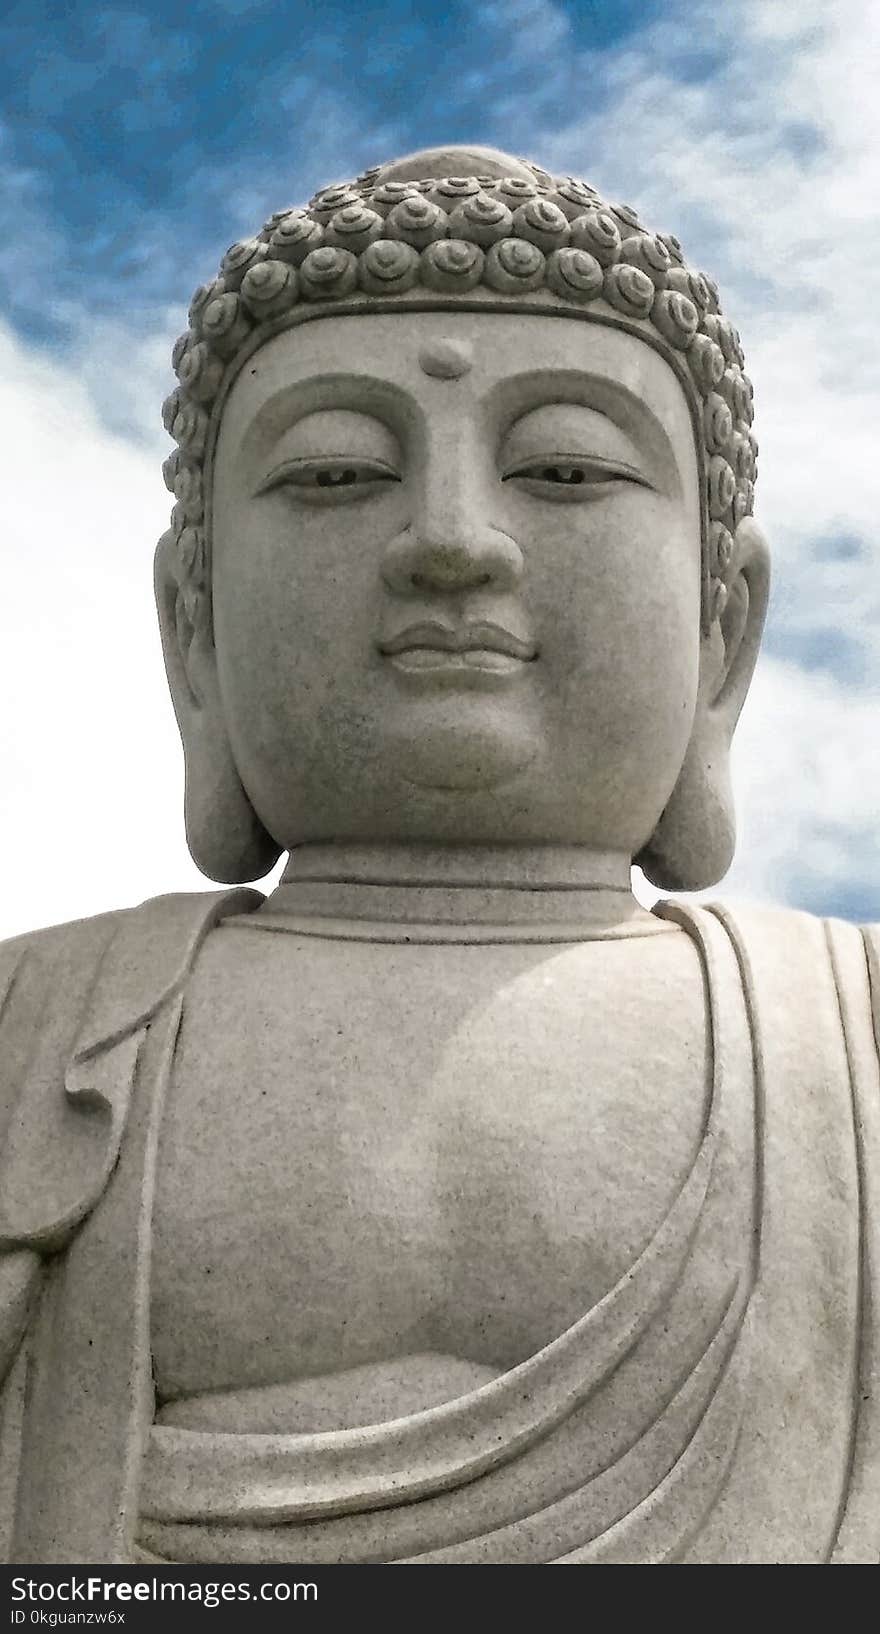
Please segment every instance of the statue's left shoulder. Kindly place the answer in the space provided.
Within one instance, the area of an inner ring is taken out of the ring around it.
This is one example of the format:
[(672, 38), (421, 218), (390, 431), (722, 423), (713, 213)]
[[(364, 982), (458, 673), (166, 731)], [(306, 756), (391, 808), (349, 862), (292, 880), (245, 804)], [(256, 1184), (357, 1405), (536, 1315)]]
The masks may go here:
[(762, 903), (727, 903), (712, 901), (704, 904), (707, 910), (722, 922), (735, 941), (741, 941), (753, 948), (768, 947), (778, 956), (790, 945), (815, 951), (824, 946), (833, 954), (835, 950), (850, 949), (860, 952), (862, 959), (866, 950), (869, 964), (880, 956), (880, 924), (862, 925), (832, 916), (823, 917), (801, 909)]
[(863, 926), (835, 917), (824, 918), (798, 909), (760, 904), (724, 904), (715, 902), (705, 905), (709, 913), (721, 922), (734, 946), (752, 1010), (766, 1035), (788, 1037), (791, 1056), (812, 1064), (820, 1077), (826, 1048), (841, 1053), (832, 1040), (843, 1030), (850, 1055), (856, 1049), (861, 1061), (876, 1064), (877, 1043), (880, 1039), (880, 925)]

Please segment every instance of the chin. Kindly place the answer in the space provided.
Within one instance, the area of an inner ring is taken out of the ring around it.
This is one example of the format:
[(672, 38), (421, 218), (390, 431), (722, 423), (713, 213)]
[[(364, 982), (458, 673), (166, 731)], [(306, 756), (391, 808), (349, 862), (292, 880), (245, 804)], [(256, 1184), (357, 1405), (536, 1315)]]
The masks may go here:
[(537, 756), (540, 748), (540, 737), (522, 722), (500, 719), (492, 713), (475, 715), (459, 706), (450, 706), (446, 711), (431, 713), (433, 718), (410, 721), (390, 737), (389, 748), (396, 778), (416, 788), (428, 790), (470, 791), (491, 790), (502, 787), (527, 769)]

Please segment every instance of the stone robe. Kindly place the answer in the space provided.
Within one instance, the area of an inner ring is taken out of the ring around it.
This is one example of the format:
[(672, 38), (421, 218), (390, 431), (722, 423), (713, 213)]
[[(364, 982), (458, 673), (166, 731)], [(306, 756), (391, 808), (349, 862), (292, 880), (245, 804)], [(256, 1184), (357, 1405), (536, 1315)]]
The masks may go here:
[[(161, 898), (133, 910), (22, 937), (0, 949), (0, 1114), (4, 1128), (0, 1186), (0, 1528), (3, 1558), (22, 1563), (421, 1561), (527, 1563), (880, 1561), (880, 1076), (871, 1001), (880, 995), (880, 933), (794, 912), (661, 906), (700, 945), (709, 996), (714, 1085), (700, 1149), (670, 1209), (633, 1265), (581, 1319), (532, 1357), (471, 1394), (389, 1423), (317, 1434), (238, 1435), (154, 1426), (150, 1336), (150, 1244), (158, 1136), (190, 971), (200, 945), (219, 920), (258, 908), (257, 892)], [(728, 1275), (720, 1302), (702, 1302), (701, 1256), (722, 1254)], [(638, 1424), (625, 1403), (645, 1402)]]

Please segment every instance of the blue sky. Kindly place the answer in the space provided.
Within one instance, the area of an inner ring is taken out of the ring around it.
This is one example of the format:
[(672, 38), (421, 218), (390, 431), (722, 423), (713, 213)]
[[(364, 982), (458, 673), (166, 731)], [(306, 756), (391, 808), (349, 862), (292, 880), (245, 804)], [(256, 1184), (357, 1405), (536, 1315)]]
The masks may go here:
[[(248, 226), (240, 207), (242, 177), (266, 214), (288, 190), (299, 199), (326, 180), (327, 159), (351, 174), (394, 153), (442, 141), (510, 142), (511, 106), (527, 107), (530, 121), (554, 119), (554, 108), (576, 106), (583, 98), (582, 56), (620, 43), (657, 9), (633, 0), (484, 6), (477, 31), (473, 6), (390, 5), (230, 3), (154, 4), (142, 9), (84, 4), (53, 6), (26, 1), (13, 7), (0, 29), (0, 99), (4, 108), (6, 184), (14, 189), (11, 206), (50, 219), (67, 252), (63, 265), (53, 258), (50, 287), (17, 279), (8, 263), (2, 296), (22, 333), (63, 340), (64, 316), (52, 307), (76, 296), (84, 277), (111, 312), (181, 301), (181, 290), (197, 280), (204, 246), (228, 241)], [(567, 55), (547, 73), (547, 51), (564, 33)], [(589, 92), (594, 106), (607, 94), (598, 76)], [(706, 71), (708, 60), (695, 53), (692, 71)]]
[[(880, 253), (878, 217), (880, 20), (869, 0), (729, 0), (723, 8), (704, 0), (486, 0), (465, 4), (248, 3), (244, 0), (56, 6), (31, 1), (5, 8), (0, 25), (0, 414), (17, 475), (1, 549), (8, 588), (0, 636), (18, 706), (5, 728), (4, 847), (28, 857), (0, 933), (199, 883), (182, 846), (179, 753), (161, 679), (149, 592), (150, 552), (167, 504), (157, 464), (167, 449), (157, 410), (169, 383), (168, 353), (194, 286), (212, 273), (225, 246), (277, 208), (384, 158), (439, 141), (488, 142), (585, 177), (683, 239), (691, 261), (714, 275), (746, 345), (762, 452), (757, 514), (771, 536), (777, 569), (765, 654), (738, 736), (735, 774), (741, 817), (741, 850), (723, 891), (858, 918), (880, 917), (878, 702), (880, 695), (880, 576), (875, 532), (880, 376), (871, 291)], [(79, 787), (88, 767), (88, 810), (75, 829), (76, 870), (67, 865), (71, 811), (59, 822), (58, 786)]]

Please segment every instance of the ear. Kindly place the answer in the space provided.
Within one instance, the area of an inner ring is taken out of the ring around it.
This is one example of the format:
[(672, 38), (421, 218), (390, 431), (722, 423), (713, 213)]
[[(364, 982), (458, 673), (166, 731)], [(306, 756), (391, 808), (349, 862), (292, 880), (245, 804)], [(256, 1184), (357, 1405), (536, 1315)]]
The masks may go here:
[(228, 738), (220, 694), (210, 614), (210, 590), (197, 588), (182, 559), (174, 533), (169, 530), (159, 541), (155, 558), (154, 583), (166, 671), (185, 756), (185, 818), (188, 847), (197, 866), (212, 881), (233, 884), (259, 880), (270, 870), (282, 851), (260, 822), (241, 783)]
[[(728, 747), (740, 715), (755, 668), (768, 606), (770, 577), (770, 556), (766, 539), (751, 517), (740, 522), (734, 537), (734, 549), (726, 577), (726, 596), (723, 607), (707, 639), (715, 648), (708, 660), (705, 681), (707, 693), (706, 706), (714, 714), (717, 729), (726, 731)], [(704, 680), (701, 666), (701, 693)]]
[(730, 776), (730, 751), (733, 734), (747, 694), (759, 649), (769, 598), (769, 550), (763, 534), (750, 517), (737, 527), (731, 560), (726, 575), (726, 597), (702, 644), (697, 709), (686, 757), (673, 792), (649, 843), (635, 859), (651, 883), (663, 890), (702, 890), (716, 883), (730, 867), (735, 847), (735, 816)]

